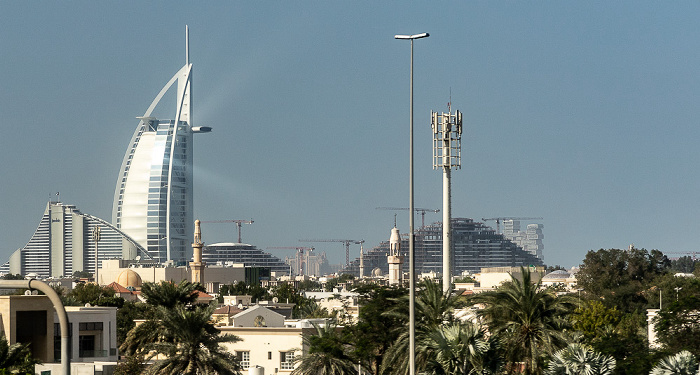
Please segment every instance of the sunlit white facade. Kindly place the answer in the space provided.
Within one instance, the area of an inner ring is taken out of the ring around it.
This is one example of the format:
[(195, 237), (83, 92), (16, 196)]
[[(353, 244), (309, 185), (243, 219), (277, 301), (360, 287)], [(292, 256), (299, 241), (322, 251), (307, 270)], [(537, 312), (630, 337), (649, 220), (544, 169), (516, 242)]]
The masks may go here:
[[(193, 228), (192, 133), (210, 131), (210, 128), (192, 128), (192, 101), (191, 96), (192, 74), (192, 65), (187, 57), (186, 63), (170, 80), (163, 88), (140, 119), (124, 157), (116, 186), (113, 207), (113, 222), (117, 228), (128, 234), (146, 249), (153, 259), (160, 262), (172, 261), (183, 262), (190, 259), (193, 250), (190, 245)], [(173, 119), (163, 120), (151, 116), (155, 108), (166, 93), (176, 84), (176, 108)]]

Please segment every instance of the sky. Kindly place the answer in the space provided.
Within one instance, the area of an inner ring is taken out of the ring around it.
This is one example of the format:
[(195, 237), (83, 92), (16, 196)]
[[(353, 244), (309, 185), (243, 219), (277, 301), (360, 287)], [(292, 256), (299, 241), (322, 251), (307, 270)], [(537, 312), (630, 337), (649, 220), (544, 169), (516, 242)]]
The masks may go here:
[[(300, 239), (364, 239), (368, 249), (389, 238), (395, 214), (376, 207), (408, 207), (410, 42), (393, 39), (395, 34), (431, 33), (414, 44), (415, 207), (442, 209), (442, 171), (432, 169), (431, 111), (446, 112), (448, 102), (463, 113), (462, 168), (452, 172), (452, 217), (543, 217), (545, 264), (570, 267), (580, 264), (589, 250), (635, 247), (680, 254), (697, 251), (700, 138), (700, 3), (689, 1), (520, 1), (293, 1), (221, 2), (121, 1), (23, 2), (0, 0), (0, 115), (2, 119), (0, 147), (0, 261), (4, 262), (30, 239), (50, 198), (77, 206), (82, 212), (110, 220), (114, 190), (123, 155), (140, 116), (175, 72), (185, 63), (185, 24), (190, 28), (190, 59), (193, 64), (193, 126), (212, 126), (213, 132), (194, 136), (195, 218), (202, 220), (254, 220), (242, 228), (243, 240), (282, 258), (294, 251), (267, 248), (309, 246), (326, 252), (332, 264), (345, 262), (342, 243), (301, 243)], [(204, 243), (236, 241), (238, 232), (232, 223), (215, 223), (202, 225)], [(154, 113), (161, 118), (173, 118), (175, 99), (166, 97)], [(397, 226), (407, 234), (409, 212), (398, 211)], [(426, 222), (442, 221), (441, 214), (427, 213)], [(359, 255), (359, 245), (352, 245), (352, 258)]]

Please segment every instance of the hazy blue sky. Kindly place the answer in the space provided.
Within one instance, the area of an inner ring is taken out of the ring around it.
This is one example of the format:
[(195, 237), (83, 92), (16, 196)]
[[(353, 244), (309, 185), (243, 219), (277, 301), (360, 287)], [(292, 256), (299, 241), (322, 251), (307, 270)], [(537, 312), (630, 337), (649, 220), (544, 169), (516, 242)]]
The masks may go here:
[[(214, 127), (213, 133), (195, 137), (195, 217), (202, 220), (253, 219), (256, 223), (243, 227), (243, 240), (259, 247), (300, 246), (303, 238), (365, 239), (367, 248), (389, 238), (394, 213), (374, 209), (380, 206), (408, 207), (408, 154), (409, 42), (394, 40), (393, 35), (429, 32), (431, 37), (415, 43), (416, 207), (442, 208), (442, 172), (432, 170), (429, 111), (445, 111), (451, 90), (453, 108), (464, 112), (463, 169), (453, 172), (453, 217), (543, 216), (546, 264), (578, 265), (589, 249), (635, 246), (672, 253), (698, 250), (700, 96), (700, 2), (549, 1), (527, 2), (504, 1), (420, 2), (379, 1), (123, 2), (24, 2), (4, 0), (0, 2), (0, 114), (3, 120), (0, 141), (0, 263), (31, 238), (50, 196), (58, 191), (63, 202), (77, 205), (83, 212), (111, 220), (112, 198), (121, 160), (140, 116), (170, 77), (184, 64), (184, 27), (189, 24), (191, 59), (194, 65), (193, 124)], [(206, 243), (236, 240), (233, 224), (209, 224), (202, 228)], [(336, 263), (344, 262), (344, 248), (340, 243), (315, 244)], [(170, 119), (175, 99), (162, 103), (156, 114)], [(400, 212), (397, 223), (404, 234), (408, 229), (408, 212)], [(440, 215), (428, 214), (425, 220), (442, 220)], [(269, 250), (282, 257), (289, 252)]]

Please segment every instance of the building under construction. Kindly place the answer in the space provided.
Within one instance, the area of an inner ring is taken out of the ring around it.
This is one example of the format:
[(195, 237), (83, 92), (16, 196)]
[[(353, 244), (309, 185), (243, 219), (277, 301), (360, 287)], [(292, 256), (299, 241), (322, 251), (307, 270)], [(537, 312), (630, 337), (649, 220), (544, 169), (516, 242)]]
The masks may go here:
[[(468, 218), (452, 218), (453, 274), (458, 275), (464, 271), (476, 273), (485, 267), (513, 267), (535, 265), (543, 265), (543, 261), (534, 255), (527, 252), (482, 222), (476, 222)], [(442, 273), (442, 223), (438, 222), (416, 229), (415, 237), (415, 265), (417, 273), (432, 272)], [(369, 276), (374, 269), (380, 268), (383, 274), (387, 274), (389, 270), (387, 259), (390, 244), (388, 240), (370, 250), (364, 257), (364, 276)], [(341, 272), (360, 276), (360, 259), (357, 258)], [(408, 234), (403, 234), (401, 240), (401, 254), (408, 259)], [(407, 261), (403, 271), (408, 272)]]

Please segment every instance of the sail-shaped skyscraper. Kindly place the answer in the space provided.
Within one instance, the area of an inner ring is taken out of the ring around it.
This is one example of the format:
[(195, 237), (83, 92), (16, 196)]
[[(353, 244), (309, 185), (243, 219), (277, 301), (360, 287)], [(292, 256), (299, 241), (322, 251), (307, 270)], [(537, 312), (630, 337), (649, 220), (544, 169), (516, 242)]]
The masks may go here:
[[(189, 34), (186, 27), (186, 63), (165, 85), (142, 116), (127, 148), (117, 180), (113, 205), (113, 224), (144, 247), (153, 259), (162, 262), (170, 260), (183, 263), (191, 257), (190, 235), (193, 231), (193, 143), (193, 133), (212, 131), (210, 127), (192, 127), (192, 65), (189, 60)], [(176, 84), (176, 106), (173, 118), (165, 120), (152, 117), (152, 113), (163, 97)]]

